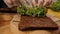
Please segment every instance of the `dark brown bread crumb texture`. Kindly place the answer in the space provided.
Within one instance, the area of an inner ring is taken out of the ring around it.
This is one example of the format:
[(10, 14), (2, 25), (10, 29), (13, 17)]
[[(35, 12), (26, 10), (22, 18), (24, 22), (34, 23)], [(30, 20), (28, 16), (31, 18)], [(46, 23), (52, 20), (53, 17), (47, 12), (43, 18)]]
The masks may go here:
[(58, 27), (56, 23), (51, 20), (51, 19), (47, 17), (43, 17), (41, 18), (37, 17), (25, 16), (21, 16), (21, 20), (18, 27), (20, 28), (18, 29), (23, 31), (34, 30), (54, 30), (58, 29)]

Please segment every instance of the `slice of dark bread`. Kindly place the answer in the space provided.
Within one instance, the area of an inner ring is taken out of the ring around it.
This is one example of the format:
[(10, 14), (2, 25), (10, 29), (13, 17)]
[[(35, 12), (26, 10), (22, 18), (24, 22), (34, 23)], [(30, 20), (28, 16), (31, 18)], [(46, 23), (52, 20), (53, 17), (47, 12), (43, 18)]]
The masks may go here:
[(54, 30), (58, 29), (58, 27), (56, 23), (51, 20), (51, 19), (47, 17), (43, 17), (41, 18), (37, 17), (25, 16), (21, 16), (21, 20), (18, 26), (20, 28), (18, 29), (23, 31), (34, 30)]

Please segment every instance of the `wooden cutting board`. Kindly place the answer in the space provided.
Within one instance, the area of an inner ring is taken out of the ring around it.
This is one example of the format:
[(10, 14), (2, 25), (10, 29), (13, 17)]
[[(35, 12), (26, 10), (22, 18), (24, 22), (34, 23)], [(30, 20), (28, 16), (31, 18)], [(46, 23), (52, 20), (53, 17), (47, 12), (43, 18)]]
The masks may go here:
[(9, 25), (5, 25), (5, 26), (0, 27), (0, 34), (13, 34), (10, 29)]

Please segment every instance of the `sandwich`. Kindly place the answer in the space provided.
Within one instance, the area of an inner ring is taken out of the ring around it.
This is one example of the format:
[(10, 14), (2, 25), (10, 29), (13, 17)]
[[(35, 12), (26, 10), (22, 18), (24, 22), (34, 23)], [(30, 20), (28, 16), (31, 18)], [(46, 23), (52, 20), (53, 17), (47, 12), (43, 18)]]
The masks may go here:
[[(34, 30), (40, 30), (42, 29), (51, 30), (49, 29), (54, 30), (58, 29), (58, 28), (57, 24), (48, 17), (46, 16), (47, 12), (47, 8), (44, 6), (43, 5), (37, 6), (37, 2), (34, 6), (32, 5), (30, 6), (22, 5), (19, 7), (17, 7), (17, 13), (21, 15), (21, 20), (18, 26), (20, 28), (18, 29), (23, 31)], [(50, 8), (53, 7), (52, 4)], [(35, 2), (34, 1), (34, 3), (35, 3)], [(32, 7), (31, 8), (31, 6), (32, 6)]]

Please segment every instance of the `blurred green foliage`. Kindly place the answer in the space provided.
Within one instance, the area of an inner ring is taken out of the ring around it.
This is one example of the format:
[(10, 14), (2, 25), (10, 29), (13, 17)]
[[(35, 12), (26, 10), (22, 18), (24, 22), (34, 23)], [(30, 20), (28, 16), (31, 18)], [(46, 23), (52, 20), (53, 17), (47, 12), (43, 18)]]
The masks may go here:
[(30, 7), (22, 6), (17, 8), (17, 13), (22, 14), (20, 15), (25, 15), (35, 17), (45, 17), (46, 15), (46, 8), (41, 6), (42, 7)]

